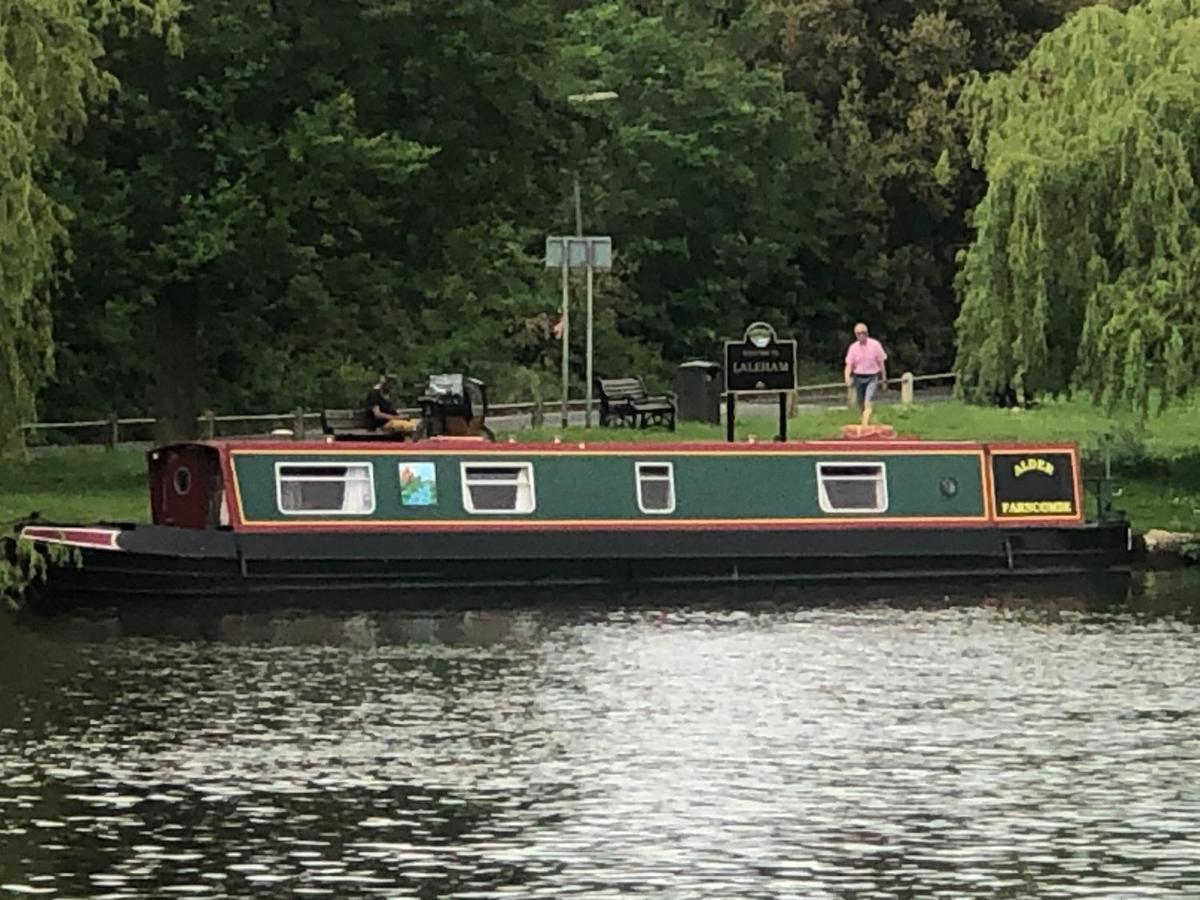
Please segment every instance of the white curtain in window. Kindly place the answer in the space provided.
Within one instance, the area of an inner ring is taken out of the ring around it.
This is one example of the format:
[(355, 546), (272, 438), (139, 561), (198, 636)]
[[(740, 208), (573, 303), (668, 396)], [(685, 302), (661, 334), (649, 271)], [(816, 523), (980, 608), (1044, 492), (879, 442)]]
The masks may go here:
[(343, 504), (343, 512), (363, 513), (371, 511), (374, 507), (373, 494), (373, 487), (368, 473), (360, 469), (350, 469)]
[(289, 511), (303, 509), (303, 484), (299, 482), (289, 480), (281, 481), (280, 488), (280, 500), (282, 509)]

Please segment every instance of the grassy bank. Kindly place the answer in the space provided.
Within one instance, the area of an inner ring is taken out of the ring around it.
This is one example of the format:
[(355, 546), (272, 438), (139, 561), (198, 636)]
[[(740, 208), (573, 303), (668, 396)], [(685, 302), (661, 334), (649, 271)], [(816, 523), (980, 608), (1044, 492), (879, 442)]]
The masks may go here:
[(118, 521), (146, 521), (150, 517), (144, 451), (85, 447), (36, 452), (29, 461), (0, 459), (0, 524), (23, 518), (35, 512), (45, 519), (67, 522)]
[[(899, 434), (927, 439), (1006, 441), (1075, 441), (1082, 447), (1087, 475), (1100, 475), (1107, 454), (1120, 483), (1115, 506), (1125, 511), (1138, 531), (1159, 528), (1175, 531), (1200, 530), (1200, 404), (1177, 407), (1147, 421), (1142, 428), (1129, 418), (1114, 419), (1085, 402), (1049, 402), (1032, 410), (976, 407), (954, 402), (940, 402), (908, 407), (882, 406), (873, 421), (894, 426)], [(789, 421), (789, 438), (799, 440), (839, 436), (841, 427), (856, 420), (847, 410), (802, 411)], [(663, 431), (600, 431), (595, 429), (542, 427), (520, 433), (522, 439), (579, 441), (613, 439), (640, 441), (665, 439)], [(771, 415), (738, 417), (737, 439), (771, 440), (777, 431), (777, 419)], [(675, 436), (681, 440), (724, 440), (724, 426), (683, 423)], [(1089, 500), (1088, 514), (1095, 514), (1094, 500)]]
[[(1051, 403), (1033, 410), (1004, 410), (941, 402), (907, 408), (882, 407), (876, 420), (895, 426), (898, 432), (927, 439), (1056, 440), (1078, 441), (1083, 446), (1090, 474), (1098, 470), (1106, 446), (1122, 482), (1117, 506), (1125, 510), (1139, 531), (1154, 527), (1189, 532), (1200, 528), (1200, 406), (1176, 409), (1154, 418), (1140, 431), (1127, 421), (1111, 419), (1084, 403)], [(37, 512), (44, 518), (62, 521), (126, 520), (143, 522), (148, 516), (144, 455), (141, 451), (78, 448), (35, 453), (30, 462), (0, 461), (0, 524)], [(673, 437), (659, 429), (644, 431), (544, 427), (519, 433), (521, 439), (585, 441), (614, 440), (724, 440), (724, 427), (684, 423)], [(854, 419), (846, 410), (802, 411), (789, 421), (789, 438), (798, 439), (837, 437), (840, 427)], [(770, 415), (743, 415), (738, 422), (737, 439), (770, 440), (776, 432), (776, 419)]]
[[(1049, 441), (1077, 441), (1089, 452), (1100, 448), (1104, 434), (1115, 438), (1114, 453), (1124, 460), (1139, 455), (1160, 459), (1173, 459), (1200, 454), (1200, 403), (1170, 410), (1151, 419), (1139, 430), (1131, 418), (1112, 418), (1084, 402), (1050, 402), (1031, 410), (978, 407), (947, 401), (905, 407), (882, 405), (872, 421), (894, 426), (901, 435), (930, 439)], [(801, 440), (837, 437), (842, 426), (857, 421), (854, 414), (844, 409), (801, 410), (789, 422), (789, 438)], [(660, 429), (639, 432), (573, 428), (562, 430), (549, 421), (546, 427), (524, 431), (518, 436), (546, 440), (558, 435), (574, 441), (589, 436), (594, 439), (649, 440), (663, 440), (664, 432)], [(768, 440), (776, 434), (777, 420), (773, 414), (749, 416), (739, 411), (737, 439), (753, 436)], [(682, 440), (724, 440), (724, 426), (682, 423), (676, 437)]]

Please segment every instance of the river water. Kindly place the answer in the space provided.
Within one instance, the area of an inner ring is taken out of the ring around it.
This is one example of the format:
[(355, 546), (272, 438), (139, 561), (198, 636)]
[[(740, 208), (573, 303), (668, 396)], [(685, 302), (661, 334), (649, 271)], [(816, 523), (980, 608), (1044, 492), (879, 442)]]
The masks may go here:
[(786, 606), (450, 613), (421, 616), (382, 613), (0, 619), (0, 894), (99, 898), (195, 896), (457, 897), (1105, 897), (1200, 897), (1200, 581), (1194, 573), (1162, 577), (1124, 605), (1099, 605), (1086, 596)]

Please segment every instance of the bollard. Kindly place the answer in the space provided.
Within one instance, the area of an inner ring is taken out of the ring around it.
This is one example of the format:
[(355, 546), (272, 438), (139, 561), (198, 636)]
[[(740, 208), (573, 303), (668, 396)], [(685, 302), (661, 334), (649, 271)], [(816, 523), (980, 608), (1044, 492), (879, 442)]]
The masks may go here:
[(216, 426), (215, 413), (211, 410), (206, 410), (202, 416), (204, 424), (204, 435), (207, 440), (213, 440), (215, 437)]
[(305, 416), (303, 407), (299, 407), (294, 410), (293, 417), (293, 436), (295, 440), (303, 440), (305, 437)]
[(904, 372), (901, 377), (901, 390), (900, 401), (902, 406), (909, 406), (913, 404), (914, 400), (914, 375), (910, 372)]
[(115, 449), (119, 441), (119, 421), (116, 413), (112, 411), (107, 418), (107, 425), (106, 446), (110, 449)]

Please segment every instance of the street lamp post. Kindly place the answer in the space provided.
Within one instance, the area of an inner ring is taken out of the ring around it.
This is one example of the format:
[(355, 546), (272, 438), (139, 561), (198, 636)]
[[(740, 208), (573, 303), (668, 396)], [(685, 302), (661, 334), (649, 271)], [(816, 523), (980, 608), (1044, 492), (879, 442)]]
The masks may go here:
[[(586, 278), (586, 396), (585, 427), (590, 429), (592, 422), (593, 398), (593, 292), (594, 278), (593, 254), (589, 246), (587, 253)], [(597, 91), (588, 93), (568, 95), (568, 102), (578, 104), (610, 101), (618, 99), (619, 95), (614, 91)], [(567, 345), (566, 316), (567, 296), (564, 280), (563, 379), (563, 425), (567, 423), (566, 405), (567, 401)], [(583, 232), (581, 189), (577, 167), (573, 179), (576, 227), (576, 236), (582, 238)]]
[(588, 405), (586, 423), (590, 428), (592, 398), (591, 383), (593, 372), (592, 334), (594, 270), (599, 269), (612, 269), (612, 241), (610, 236), (549, 236), (546, 240), (545, 265), (549, 268), (562, 268), (563, 305), (562, 314), (558, 329), (563, 341), (562, 374), (562, 421), (564, 428), (568, 424), (569, 328), (569, 268), (587, 268), (587, 353)]
[(566, 257), (567, 248), (563, 246), (562, 279), (562, 296), (561, 329), (562, 351), (561, 394), (561, 424), (564, 429), (569, 425), (569, 295), (569, 262)]

